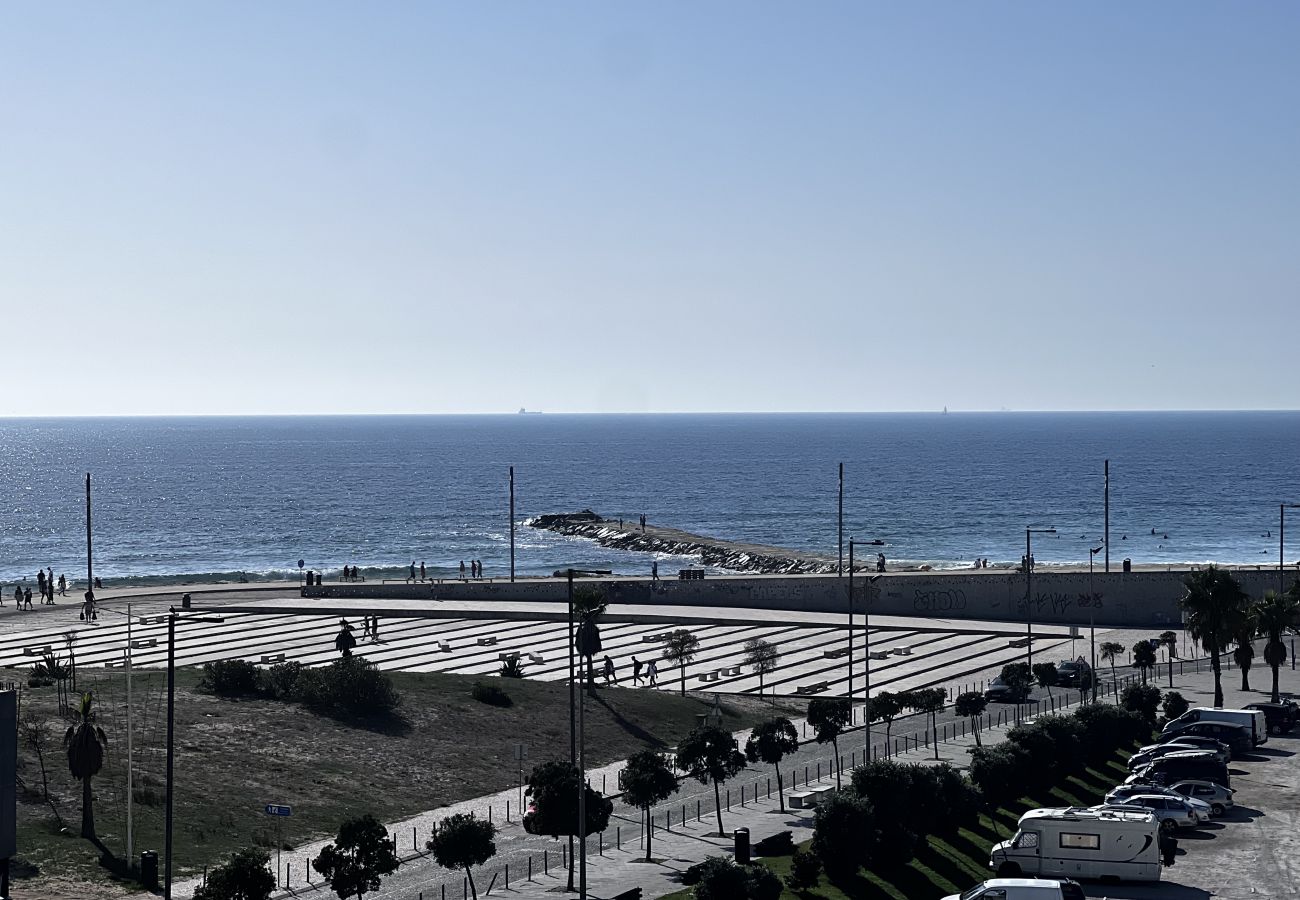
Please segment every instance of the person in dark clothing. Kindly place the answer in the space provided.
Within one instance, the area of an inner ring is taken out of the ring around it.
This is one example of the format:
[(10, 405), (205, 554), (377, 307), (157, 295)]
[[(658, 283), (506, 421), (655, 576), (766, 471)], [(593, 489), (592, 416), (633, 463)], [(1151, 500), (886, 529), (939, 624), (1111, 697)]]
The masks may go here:
[(353, 627), (344, 619), (340, 619), (340, 630), (334, 641), (336, 649), (340, 652), (341, 656), (346, 658), (352, 656), (352, 650), (356, 645), (357, 641), (353, 632)]

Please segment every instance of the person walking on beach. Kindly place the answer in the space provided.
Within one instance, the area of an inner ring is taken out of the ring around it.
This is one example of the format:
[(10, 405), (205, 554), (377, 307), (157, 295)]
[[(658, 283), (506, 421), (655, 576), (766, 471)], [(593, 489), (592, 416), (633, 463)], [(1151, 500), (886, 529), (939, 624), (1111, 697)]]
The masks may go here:
[(643, 663), (634, 655), (632, 658), (633, 673), (632, 682), (635, 685), (641, 682), (642, 678), (641, 671), (642, 673)]
[(66, 596), (66, 591), (67, 583), (65, 574), (60, 574), (58, 581), (59, 589), (59, 596)]
[(14, 599), (16, 608), (21, 606), (23, 602), (23, 591), (21, 586), (16, 585), (14, 591)]
[(42, 605), (46, 604), (46, 583), (44, 570), (38, 568), (37, 577), (37, 582)]
[(30, 586), (24, 590), (24, 605), (25, 609), (31, 609), (32, 599), (32, 592)]

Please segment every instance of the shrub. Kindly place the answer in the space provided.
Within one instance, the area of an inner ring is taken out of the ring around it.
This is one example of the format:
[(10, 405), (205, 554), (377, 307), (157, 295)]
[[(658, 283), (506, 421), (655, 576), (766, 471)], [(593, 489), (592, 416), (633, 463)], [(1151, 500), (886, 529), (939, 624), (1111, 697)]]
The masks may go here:
[(1170, 691), (1163, 694), (1162, 707), (1164, 716), (1168, 720), (1172, 720), (1177, 718), (1187, 712), (1190, 707), (1189, 702), (1178, 692)]
[(259, 671), (256, 665), (246, 660), (236, 659), (227, 659), (203, 664), (203, 676), (199, 688), (224, 697), (233, 697), (253, 695), (259, 692)]
[(495, 707), (508, 707), (512, 705), (512, 699), (498, 686), (481, 682), (475, 682), (471, 689), (471, 696), (478, 701)]
[[(937, 808), (937, 788), (923, 765), (903, 764), (890, 760), (876, 760), (853, 769), (851, 780), (853, 791), (875, 810), (891, 810), (898, 821), (890, 827), (907, 832), (913, 845), (930, 831), (930, 822), (942, 813)], [(896, 848), (906, 850), (910, 842), (900, 839), (894, 842)]]
[(1157, 711), (1160, 701), (1160, 690), (1153, 685), (1145, 684), (1136, 684), (1126, 687), (1121, 693), (1121, 703), (1126, 710), (1137, 713), (1150, 725), (1154, 725)]
[(1025, 792), (1025, 775), (1030, 763), (1029, 755), (1021, 746), (1008, 742), (993, 747), (975, 748), (971, 755), (970, 778), (983, 795), (987, 808), (994, 809), (1008, 805)]
[(194, 895), (195, 900), (267, 900), (276, 886), (276, 880), (269, 868), (269, 855), (257, 849), (247, 848), (233, 854), (227, 862), (214, 868), (207, 876), (205, 885), (199, 888)]
[(1012, 695), (1012, 701), (1019, 704), (1029, 697), (1034, 683), (1034, 678), (1028, 663), (1011, 663), (1004, 666), (1000, 674), (1002, 681), (1006, 684)]
[(746, 889), (746, 894), (749, 900), (778, 900), (783, 890), (783, 885), (779, 877), (767, 867), (762, 865), (751, 865), (744, 868), (747, 870)]
[(288, 661), (271, 666), (262, 676), (264, 692), (274, 698), (287, 701), (298, 699), (299, 683), (304, 667), (301, 662), (293, 661)]
[(400, 706), (401, 698), (388, 675), (380, 670), (372, 663), (359, 657), (343, 657), (322, 668), (303, 668), (298, 671), (293, 690), (299, 701), (315, 710), (332, 715), (346, 715), (361, 718), (380, 718), (394, 715)]
[(748, 896), (748, 877), (743, 867), (726, 857), (710, 857), (697, 866), (697, 881), (694, 892), (697, 900), (742, 900)]
[(822, 863), (816, 854), (797, 850), (794, 854), (791, 861), (791, 872), (787, 879), (787, 884), (794, 890), (812, 889), (818, 884), (822, 870)]
[(982, 803), (980, 791), (960, 772), (946, 763), (927, 768), (928, 773), (935, 783), (939, 807), (930, 829), (934, 833), (944, 837), (955, 837), (961, 827), (975, 827), (978, 822), (978, 816)]
[(817, 805), (814, 815), (814, 835), (810, 848), (819, 857), (828, 876), (834, 881), (842, 881), (852, 877), (861, 867), (870, 863), (877, 833), (873, 811), (869, 803), (862, 798), (836, 793)]
[(525, 677), (525, 668), (518, 656), (513, 656), (506, 659), (501, 665), (498, 672), (499, 676), (506, 678), (510, 678), (521, 679)]
[(1074, 718), (1081, 724), (1086, 758), (1090, 765), (1100, 765), (1110, 758), (1117, 749), (1130, 746), (1137, 740), (1150, 736), (1151, 727), (1141, 716), (1108, 704), (1099, 703), (1083, 706), (1074, 713)]

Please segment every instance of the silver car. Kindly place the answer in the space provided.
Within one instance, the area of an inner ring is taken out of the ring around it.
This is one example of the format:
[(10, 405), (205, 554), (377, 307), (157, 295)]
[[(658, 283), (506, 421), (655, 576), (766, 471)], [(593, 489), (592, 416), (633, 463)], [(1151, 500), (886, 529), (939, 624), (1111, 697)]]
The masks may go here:
[(1231, 789), (1208, 781), (1194, 780), (1176, 782), (1169, 789), (1187, 798), (1203, 802), (1209, 805), (1212, 815), (1220, 816), (1234, 806), (1233, 796), (1235, 792)]
[(1175, 742), (1170, 743), (1151, 745), (1142, 747), (1129, 758), (1128, 767), (1130, 771), (1134, 771), (1140, 767), (1152, 762), (1157, 759), (1173, 753), (1204, 749), (1192, 745)]
[(1158, 785), (1139, 783), (1125, 783), (1117, 786), (1109, 791), (1104, 798), (1104, 803), (1112, 805), (1125, 803), (1131, 797), (1142, 795), (1151, 795), (1155, 794), (1182, 797), (1187, 796), (1176, 792), (1171, 788)]
[[(1131, 797), (1119, 804), (1105, 804), (1091, 808), (1097, 810), (1146, 810), (1152, 812), (1158, 820), (1163, 830), (1172, 831), (1178, 828), (1193, 828), (1200, 824), (1200, 817), (1187, 799), (1155, 794), (1139, 794)], [(1205, 812), (1208, 819), (1208, 805)]]

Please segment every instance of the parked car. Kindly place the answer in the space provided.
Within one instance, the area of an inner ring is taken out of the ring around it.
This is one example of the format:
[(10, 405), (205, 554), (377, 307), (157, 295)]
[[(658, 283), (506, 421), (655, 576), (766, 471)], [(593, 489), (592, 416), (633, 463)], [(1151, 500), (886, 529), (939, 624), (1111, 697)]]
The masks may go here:
[(1162, 757), (1174, 753), (1201, 750), (1205, 752), (1213, 752), (1191, 745), (1187, 745), (1177, 742), (1170, 742), (1161, 744), (1149, 745), (1141, 748), (1130, 756), (1128, 763), (1129, 770), (1133, 771)]
[(1245, 726), (1250, 731), (1254, 747), (1266, 743), (1268, 739), (1268, 731), (1265, 714), (1261, 709), (1232, 709), (1205, 707), (1196, 707), (1164, 725), (1163, 733), (1168, 733), (1198, 722), (1221, 722)]
[(1167, 727), (1157, 739), (1159, 743), (1180, 741), (1185, 737), (1210, 737), (1229, 747), (1233, 754), (1248, 753), (1253, 750), (1255, 744), (1251, 731), (1244, 725), (1218, 721), (1200, 721), (1173, 728)]
[(1276, 704), (1269, 702), (1252, 703), (1245, 705), (1244, 709), (1262, 711), (1265, 716), (1267, 727), (1270, 734), (1285, 734), (1291, 732), (1300, 718), (1300, 705), (1288, 700)]
[(1181, 795), (1207, 803), (1210, 807), (1212, 816), (1220, 816), (1234, 806), (1233, 796), (1235, 792), (1231, 789), (1208, 781), (1188, 780), (1175, 783), (1169, 789)]
[[(1174, 744), (1215, 753), (1220, 760), (1225, 763), (1230, 762), (1233, 754), (1231, 748), (1216, 738), (1200, 735), (1175, 733), (1158, 739), (1157, 745), (1169, 745)], [(1241, 736), (1245, 739), (1244, 730)]]
[(985, 691), (985, 698), (991, 701), (1013, 703), (1019, 699), (1022, 703), (1027, 697), (1027, 691), (1021, 691), (1018, 699), (1016, 695), (1018, 693), (999, 676), (991, 680)]
[(1231, 779), (1226, 765), (1218, 760), (1212, 753), (1190, 750), (1169, 754), (1138, 769), (1127, 779), (1126, 783), (1150, 783), (1168, 785), (1187, 780), (1205, 780), (1231, 788)]
[(1057, 664), (1057, 682), (1059, 686), (1070, 687), (1086, 686), (1091, 684), (1089, 679), (1092, 671), (1090, 665), (1081, 658), (1073, 660), (1065, 660)]
[[(1105, 804), (1091, 808), (1098, 811), (1131, 810), (1147, 810), (1155, 815), (1162, 829), (1169, 831), (1179, 828), (1192, 828), (1200, 824), (1200, 817), (1189, 802), (1184, 798), (1179, 798), (1158, 794), (1140, 794), (1129, 797), (1122, 804)], [(1206, 806), (1206, 819), (1210, 817)]]
[(996, 878), (982, 882), (958, 895), (951, 895), (943, 900), (1009, 900), (1072, 900), (1084, 900), (1085, 896), (1081, 887), (1077, 882), (1071, 880), (1059, 881), (1047, 879), (1011, 878)]
[(1159, 794), (1171, 796), (1183, 796), (1174, 791), (1172, 787), (1167, 787), (1146, 783), (1137, 783), (1129, 784), (1125, 783), (1112, 788), (1104, 797), (1105, 804), (1112, 805), (1124, 803), (1129, 797), (1146, 794)]

